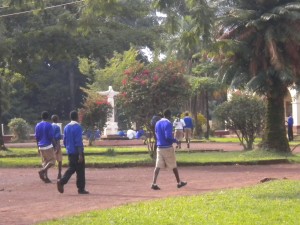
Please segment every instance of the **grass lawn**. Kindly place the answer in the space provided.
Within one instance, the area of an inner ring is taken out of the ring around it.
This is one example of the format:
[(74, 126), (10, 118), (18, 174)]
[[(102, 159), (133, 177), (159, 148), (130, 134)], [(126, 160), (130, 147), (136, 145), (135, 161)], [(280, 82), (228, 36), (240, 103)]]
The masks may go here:
[[(105, 154), (108, 150), (109, 149), (114, 149), (114, 152), (119, 153), (125, 153), (123, 154), (130, 153), (144, 153), (148, 152), (148, 150), (146, 146), (141, 146), (143, 147), (133, 147), (135, 148), (129, 147), (85, 147), (84, 151), (85, 151), (86, 154), (96, 154), (100, 153), (101, 154)], [(37, 148), (9, 148), (9, 150), (7, 151), (0, 151), (0, 157), (19, 156), (36, 156), (37, 154)], [(62, 149), (63, 154), (66, 154), (66, 150), (67, 149), (63, 148)]]
[[(181, 165), (196, 165), (219, 164), (255, 164), (263, 162), (261, 161), (278, 160), (287, 160), (294, 163), (300, 163), (300, 154), (288, 155), (272, 153), (272, 152), (261, 151), (255, 150), (257, 151), (227, 152), (197, 152), (193, 153), (181, 152), (177, 152), (177, 162)], [(114, 151), (110, 152), (105, 148), (86, 148), (86, 163), (87, 167), (112, 167), (154, 165), (154, 163), (145, 149), (138, 147), (136, 148), (114, 148)], [(41, 161), (40, 157), (37, 154), (37, 150), (34, 148), (28, 148), (24, 149), (11, 149), (10, 152), (1, 152), (0, 159), (0, 167), (40, 167)], [(67, 166), (67, 156), (64, 156), (63, 165)], [(131, 153), (135, 152), (135, 154)]]
[(54, 225), (58, 224), (71, 225), (79, 225), (83, 224), (96, 225), (106, 225), (110, 224), (119, 225), (130, 225), (134, 224), (145, 225), (164, 225), (168, 224), (176, 225), (189, 224), (216, 225), (214, 224), (225, 225), (231, 224), (240, 225), (251, 225), (256, 224), (263, 225), (278, 224), (282, 225), (299, 224), (300, 218), (300, 181), (281, 180), (269, 182), (246, 188), (221, 191), (212, 192), (204, 195), (184, 197), (175, 197), (132, 204), (105, 210), (93, 211), (75, 216), (46, 222), (40, 224), (47, 225)]

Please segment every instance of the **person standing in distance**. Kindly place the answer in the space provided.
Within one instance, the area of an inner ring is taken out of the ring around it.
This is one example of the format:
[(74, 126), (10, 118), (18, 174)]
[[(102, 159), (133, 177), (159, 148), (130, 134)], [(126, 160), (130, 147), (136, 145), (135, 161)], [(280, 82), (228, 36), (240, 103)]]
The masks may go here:
[(177, 141), (178, 145), (175, 147), (181, 149), (181, 142), (183, 138), (184, 134), (183, 129), (185, 125), (185, 124), (184, 120), (180, 118), (180, 114), (178, 114), (176, 119), (174, 120), (173, 125), (175, 130), (174, 134), (175, 138)]
[(61, 179), (62, 163), (62, 154), (60, 141), (61, 139), (61, 129), (59, 125), (57, 124), (59, 119), (60, 118), (56, 115), (52, 115), (51, 119), (52, 121), (52, 126), (54, 134), (55, 148), (54, 150), (57, 163), (58, 163), (58, 174), (57, 179)]
[(185, 124), (184, 129), (184, 135), (186, 140), (187, 146), (187, 148), (190, 148), (190, 140), (192, 135), (193, 129), (193, 122), (191, 117), (190, 117), (188, 112), (186, 112), (185, 115), (184, 119), (183, 119)]
[(42, 169), (38, 172), (39, 174), (40, 179), (46, 183), (51, 183), (51, 181), (48, 177), (48, 169), (55, 165), (55, 161), (54, 148), (55, 144), (54, 142), (54, 138), (52, 126), (47, 120), (49, 119), (49, 115), (47, 111), (43, 111), (41, 115), (42, 121), (37, 124), (35, 128), (35, 136), (38, 148), (38, 152), (40, 155), (42, 159)]
[(293, 125), (294, 123), (293, 118), (290, 114), (287, 121), (288, 127), (288, 137), (289, 141), (293, 141)]
[(78, 189), (78, 194), (89, 194), (89, 192), (85, 190), (85, 170), (84, 149), (82, 137), (82, 128), (78, 121), (78, 111), (71, 111), (70, 116), (71, 122), (67, 124), (64, 130), (64, 134), (63, 143), (66, 148), (68, 156), (69, 164), (68, 168), (60, 180), (57, 181), (57, 188), (60, 193), (64, 193), (64, 185), (68, 182), (72, 175), (76, 172), (77, 177), (76, 180), (76, 185)]
[(153, 181), (151, 188), (151, 189), (156, 190), (160, 190), (159, 186), (156, 184), (157, 178), (159, 174), (160, 168), (164, 168), (166, 166), (169, 168), (173, 169), (173, 172), (175, 176), (177, 183), (177, 188), (180, 188), (186, 185), (187, 183), (180, 180), (179, 173), (177, 167), (175, 152), (175, 151), (172, 144), (178, 142), (173, 138), (172, 131), (173, 129), (172, 124), (170, 121), (171, 115), (171, 111), (167, 109), (163, 112), (164, 117), (156, 123), (155, 128), (155, 132), (157, 139), (157, 154), (156, 165), (154, 170)]

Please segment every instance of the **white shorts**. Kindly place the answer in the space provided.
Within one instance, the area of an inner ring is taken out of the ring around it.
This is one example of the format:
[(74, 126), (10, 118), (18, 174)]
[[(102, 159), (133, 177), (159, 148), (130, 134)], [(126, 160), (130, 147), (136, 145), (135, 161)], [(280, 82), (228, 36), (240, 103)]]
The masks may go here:
[(159, 148), (158, 146), (157, 151), (156, 168), (164, 168), (166, 167), (172, 169), (177, 168), (176, 158), (174, 149), (173, 147), (165, 148)]

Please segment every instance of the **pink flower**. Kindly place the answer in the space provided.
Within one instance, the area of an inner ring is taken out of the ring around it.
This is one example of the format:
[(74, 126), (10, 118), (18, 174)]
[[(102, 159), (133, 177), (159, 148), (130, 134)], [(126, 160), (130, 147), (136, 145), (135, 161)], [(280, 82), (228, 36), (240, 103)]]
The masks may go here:
[(145, 85), (148, 83), (147, 80), (142, 80), (141, 79), (140, 84), (144, 86)]
[(149, 75), (150, 71), (148, 70), (144, 70), (142, 74), (145, 75)]
[(154, 81), (157, 81), (159, 79), (158, 75), (155, 75), (153, 78)]
[(124, 74), (129, 76), (132, 72), (132, 70), (130, 69), (128, 69), (124, 71)]

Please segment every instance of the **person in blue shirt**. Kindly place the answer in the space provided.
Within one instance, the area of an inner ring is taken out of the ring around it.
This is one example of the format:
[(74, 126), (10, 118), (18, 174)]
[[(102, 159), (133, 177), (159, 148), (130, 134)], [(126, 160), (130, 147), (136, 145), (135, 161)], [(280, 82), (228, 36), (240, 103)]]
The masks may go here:
[(61, 129), (59, 125), (58, 124), (59, 119), (58, 115), (52, 115), (51, 118), (52, 122), (52, 126), (54, 134), (55, 147), (54, 152), (55, 150), (55, 154), (56, 160), (58, 164), (58, 174), (57, 179), (61, 179), (62, 163), (62, 154), (60, 141), (61, 139)]
[(71, 122), (67, 124), (64, 129), (64, 133), (63, 142), (67, 152), (68, 156), (69, 164), (68, 168), (60, 180), (57, 181), (57, 188), (60, 193), (64, 193), (64, 185), (68, 182), (72, 175), (76, 172), (77, 177), (76, 180), (76, 185), (78, 189), (78, 194), (89, 194), (89, 192), (85, 190), (85, 168), (84, 151), (84, 147), (82, 137), (82, 128), (78, 121), (78, 111), (71, 111), (70, 116)]
[(141, 129), (137, 131), (136, 134), (136, 139), (140, 139), (143, 140), (143, 144), (146, 144), (147, 142), (146, 134), (144, 130), (142, 129)]
[(54, 148), (55, 145), (54, 140), (54, 135), (51, 123), (47, 121), (49, 118), (49, 114), (47, 111), (43, 111), (41, 115), (42, 121), (37, 124), (35, 128), (35, 136), (38, 148), (38, 152), (40, 155), (42, 159), (42, 169), (38, 172), (39, 174), (40, 179), (46, 183), (51, 183), (51, 181), (48, 177), (48, 169), (55, 165), (55, 161)]
[(171, 111), (167, 109), (163, 112), (164, 117), (157, 122), (155, 126), (155, 132), (157, 140), (157, 152), (156, 165), (154, 171), (153, 178), (153, 182), (151, 188), (151, 189), (156, 190), (160, 190), (160, 187), (156, 184), (157, 178), (159, 174), (160, 168), (164, 168), (166, 166), (169, 168), (173, 169), (173, 172), (175, 176), (177, 183), (177, 188), (180, 188), (186, 185), (187, 183), (180, 180), (179, 173), (177, 167), (175, 152), (174, 148), (173, 147), (173, 143), (174, 143), (178, 142), (174, 138), (172, 133), (173, 129), (172, 123), (170, 121), (171, 115)]
[(118, 136), (122, 137), (126, 137), (126, 135), (124, 131), (118, 131)]
[(290, 114), (287, 121), (288, 127), (288, 137), (289, 141), (293, 141), (293, 125), (294, 123), (293, 118)]
[(190, 148), (190, 140), (192, 136), (193, 130), (193, 122), (191, 117), (190, 117), (188, 112), (186, 112), (185, 115), (184, 119), (183, 119), (185, 124), (184, 129), (184, 135), (186, 140), (187, 146), (187, 148)]

